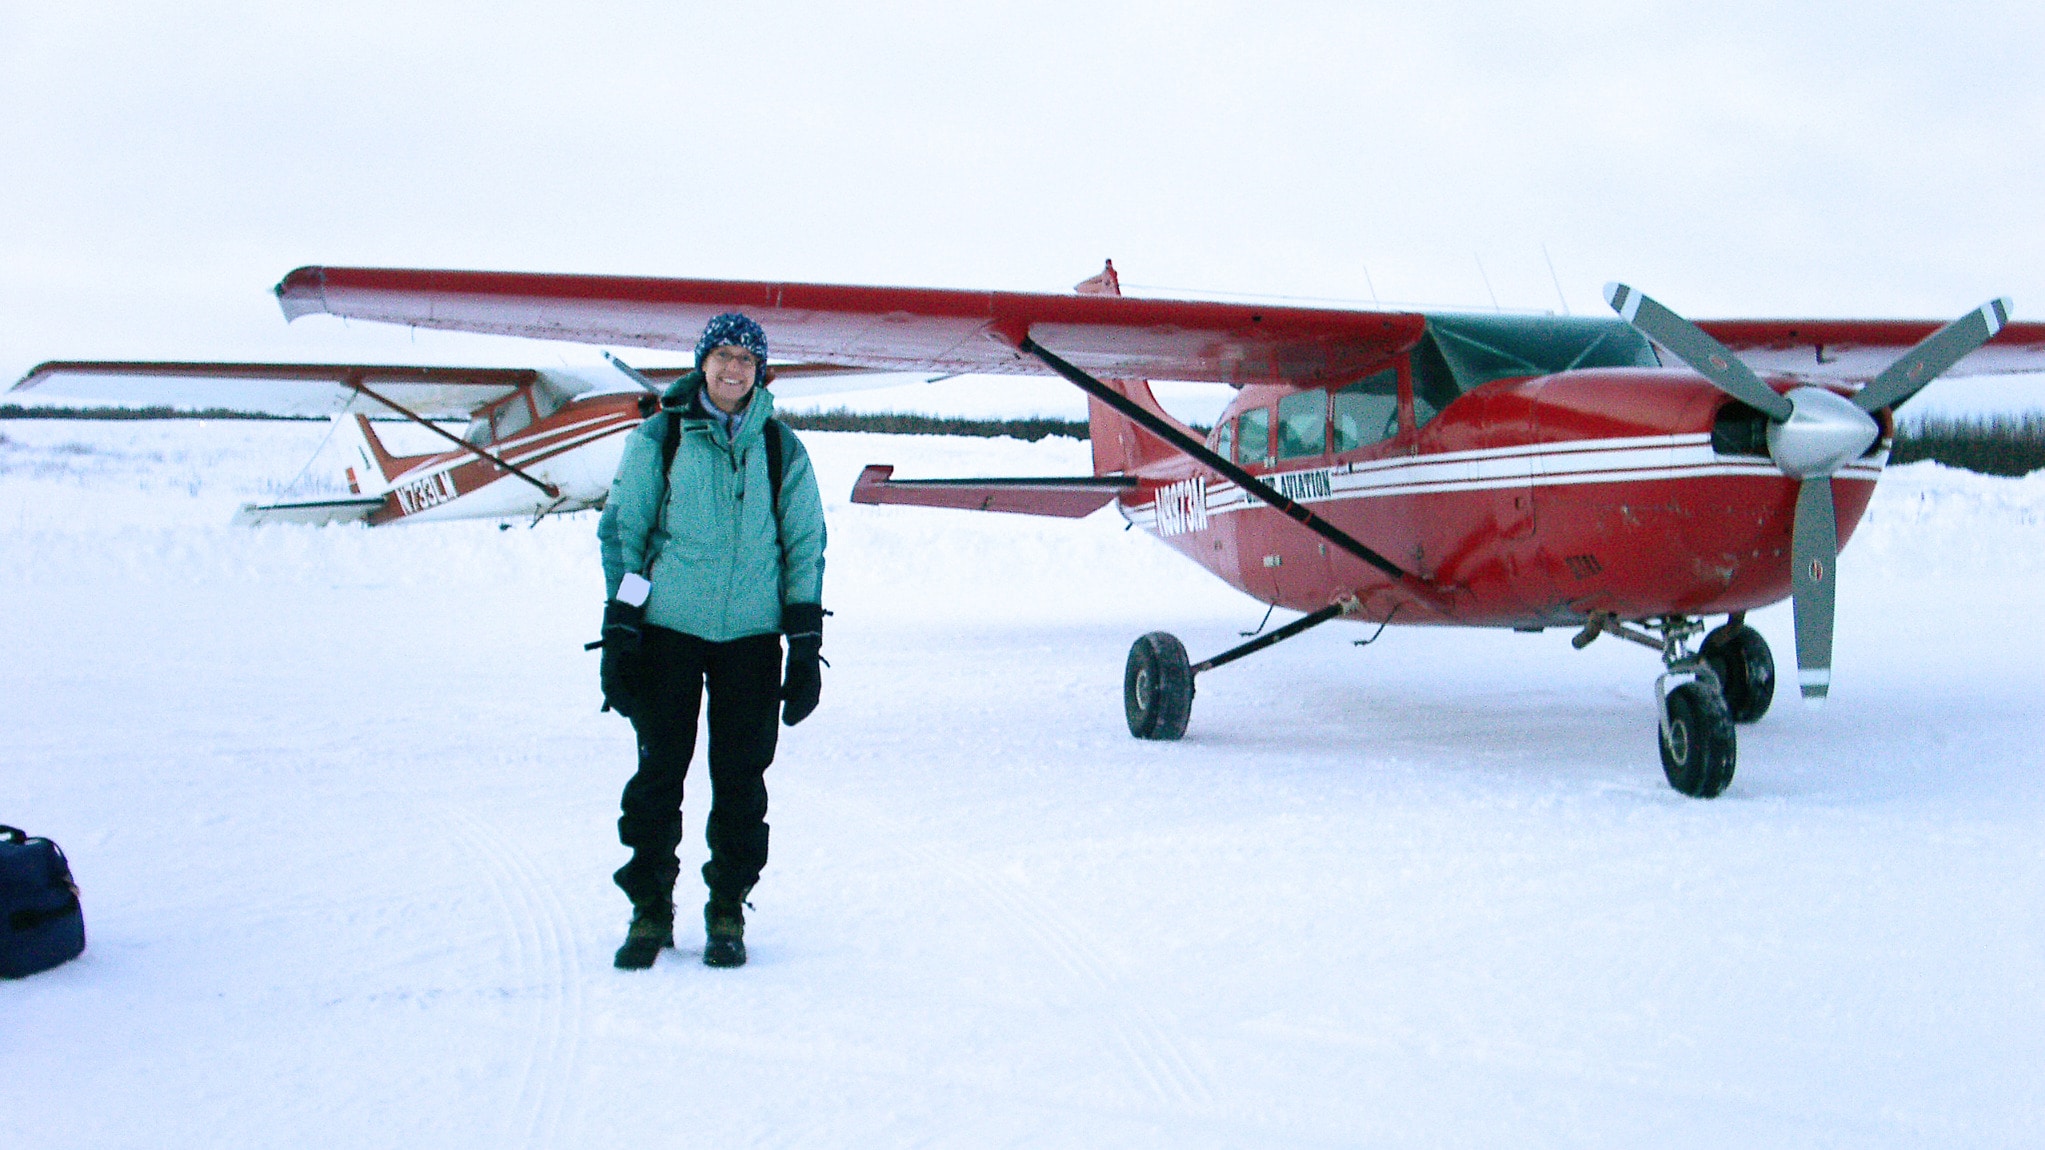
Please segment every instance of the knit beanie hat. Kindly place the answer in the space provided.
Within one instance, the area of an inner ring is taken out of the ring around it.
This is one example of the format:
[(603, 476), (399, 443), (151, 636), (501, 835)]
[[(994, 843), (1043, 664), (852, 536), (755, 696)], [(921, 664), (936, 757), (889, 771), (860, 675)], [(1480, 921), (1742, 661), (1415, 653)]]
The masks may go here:
[(695, 347), (695, 366), (700, 370), (708, 354), (719, 346), (736, 346), (744, 348), (754, 355), (759, 371), (764, 372), (768, 358), (767, 340), (764, 331), (758, 323), (741, 313), (732, 312), (718, 315), (709, 321)]

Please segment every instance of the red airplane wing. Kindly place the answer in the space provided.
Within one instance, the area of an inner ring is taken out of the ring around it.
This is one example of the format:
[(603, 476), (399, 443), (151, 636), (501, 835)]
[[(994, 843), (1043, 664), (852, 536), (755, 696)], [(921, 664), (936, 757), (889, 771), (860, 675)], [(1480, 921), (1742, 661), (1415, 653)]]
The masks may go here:
[[(1105, 377), (1322, 385), (1359, 377), (1419, 340), (1426, 321), (1421, 313), (1317, 309), (1199, 301), (1137, 299), (1104, 294), (1039, 294), (784, 283), (424, 270), (308, 267), (291, 272), (275, 289), (287, 317), (320, 313), (424, 327), (689, 350), (705, 321), (722, 310), (744, 310), (769, 328), (775, 352), (839, 364), (897, 371), (1047, 374), (1041, 363), (1014, 350), (1025, 334), (1083, 370)], [(1698, 324), (1759, 370), (1815, 379), (1867, 380), (1939, 324), (1934, 321), (1810, 320), (1715, 320)], [(1949, 373), (1958, 376), (2045, 371), (2045, 323), (2013, 323)]]
[[(1871, 380), (1909, 348), (1938, 329), (1944, 321), (1874, 320), (1743, 320), (1699, 320), (1695, 324), (1735, 352), (1755, 371), (1809, 379), (1860, 382)], [(2045, 371), (2045, 323), (2009, 323), (1985, 345), (1942, 374), (1949, 377), (2034, 373)]]
[(539, 376), (530, 369), (431, 367), (378, 365), (221, 363), (133, 361), (51, 361), (35, 367), (9, 393), (34, 391), (37, 398), (90, 400), (131, 406), (216, 409), (296, 416), (318, 416), (353, 410), (375, 413), (382, 409), (354, 389), (363, 385), (425, 417), (464, 417), (533, 383)]
[(275, 288), (287, 317), (321, 313), (416, 326), (608, 344), (691, 350), (706, 320), (723, 311), (744, 311), (767, 327), (773, 353), (886, 370), (1003, 374), (1050, 374), (1040, 362), (1015, 350), (1025, 335), (1081, 368), (1104, 377), (1311, 385), (1357, 379), (1418, 341), (1425, 319), (1418, 313), (1351, 311), (1088, 295), (1064, 295), (760, 282), (421, 270), (307, 267), (292, 272)]

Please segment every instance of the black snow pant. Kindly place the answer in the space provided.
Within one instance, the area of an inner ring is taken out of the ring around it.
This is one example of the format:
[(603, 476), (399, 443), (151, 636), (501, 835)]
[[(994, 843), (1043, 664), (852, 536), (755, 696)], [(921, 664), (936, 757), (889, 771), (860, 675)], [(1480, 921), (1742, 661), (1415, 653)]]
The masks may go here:
[(780, 636), (772, 633), (719, 643), (656, 627), (647, 627), (641, 652), (633, 724), (637, 733), (638, 767), (623, 791), (619, 839), (635, 853), (614, 879), (637, 907), (669, 901), (679, 869), (676, 851), (682, 837), (683, 783), (693, 755), (702, 696), (708, 689), (708, 757), (712, 794), (706, 834), (710, 855), (702, 874), (714, 898), (740, 901), (756, 882), (767, 860), (769, 832), (764, 772), (773, 760), (778, 736), (782, 652)]

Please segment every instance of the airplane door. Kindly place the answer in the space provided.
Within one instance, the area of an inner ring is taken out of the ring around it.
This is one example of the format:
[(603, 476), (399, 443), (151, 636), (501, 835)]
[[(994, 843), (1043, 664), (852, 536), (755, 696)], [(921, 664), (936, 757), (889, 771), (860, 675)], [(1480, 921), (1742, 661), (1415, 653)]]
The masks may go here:
[[(1333, 495), (1329, 453), (1330, 393), (1319, 389), (1302, 389), (1279, 397), (1273, 431), (1275, 458), (1272, 472), (1265, 479), (1282, 494), (1326, 517), (1330, 514)], [(1315, 610), (1324, 603), (1333, 576), (1329, 544), (1318, 535), (1289, 520), (1281, 520), (1266, 561), (1275, 556), (1278, 565), (1269, 567), (1274, 600), (1296, 609)]]
[[(1269, 604), (1282, 599), (1281, 572), (1285, 558), (1283, 547), (1287, 535), (1298, 527), (1278, 515), (1261, 509), (1238, 514), (1236, 537), (1243, 586), (1250, 594)], [(1236, 418), (1235, 462), (1269, 483), (1275, 458), (1272, 422), (1272, 407), (1245, 407)]]

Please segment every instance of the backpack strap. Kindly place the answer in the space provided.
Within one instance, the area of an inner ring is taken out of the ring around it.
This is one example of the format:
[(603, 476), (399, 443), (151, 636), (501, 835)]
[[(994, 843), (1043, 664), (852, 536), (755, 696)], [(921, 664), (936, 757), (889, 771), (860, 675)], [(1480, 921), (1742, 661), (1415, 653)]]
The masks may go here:
[(680, 410), (670, 408), (663, 412), (665, 424), (662, 440), (662, 463), (660, 475), (660, 482), (662, 494), (660, 505), (664, 511), (671, 470), (680, 440)]
[(784, 429), (779, 421), (770, 417), (764, 429), (770, 482), (770, 494), (778, 535), (781, 524), (780, 493), (784, 472)]
[[(664, 537), (671, 478), (670, 474), (681, 436), (679, 410), (665, 407), (660, 413), (663, 423), (661, 446), (661, 465), (658, 478), (659, 497), (657, 502), (655, 532)], [(655, 553), (645, 556), (642, 577), (650, 577), (653, 565), (659, 556)]]

